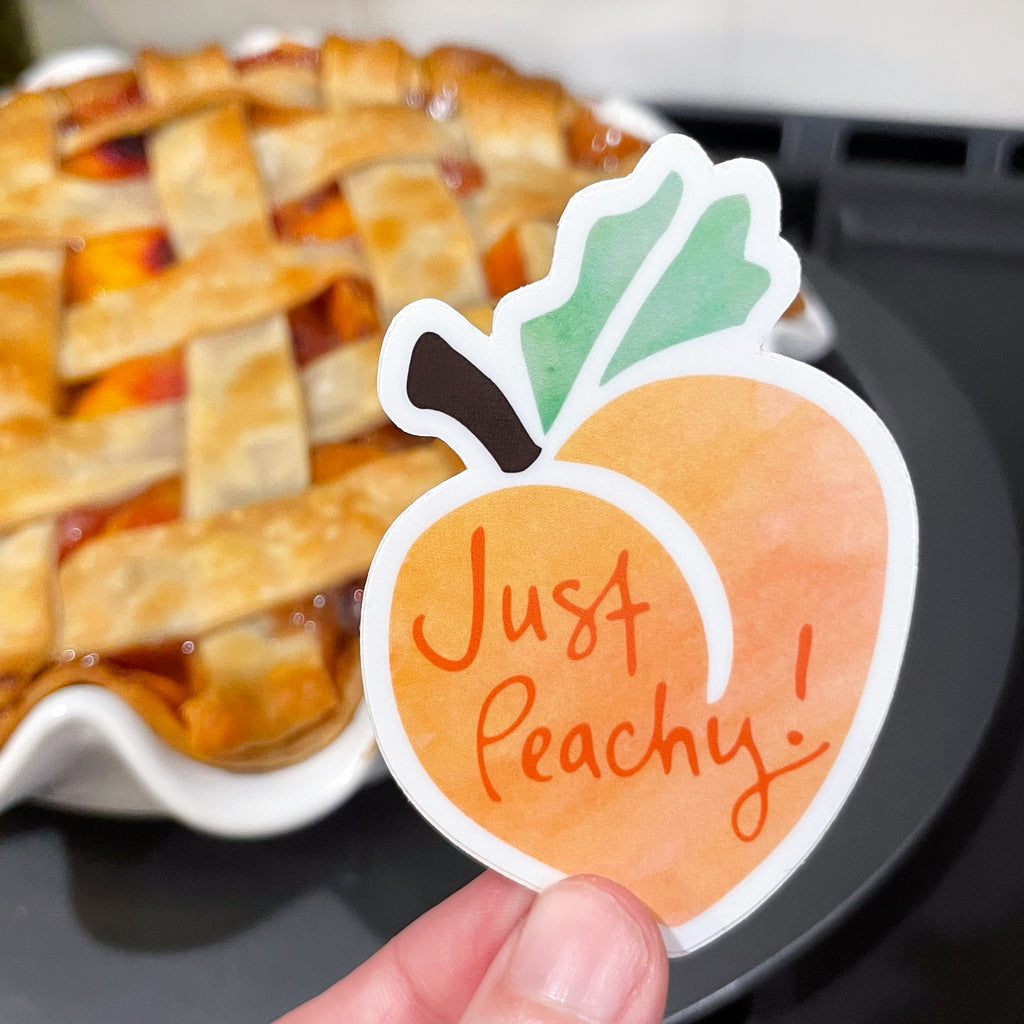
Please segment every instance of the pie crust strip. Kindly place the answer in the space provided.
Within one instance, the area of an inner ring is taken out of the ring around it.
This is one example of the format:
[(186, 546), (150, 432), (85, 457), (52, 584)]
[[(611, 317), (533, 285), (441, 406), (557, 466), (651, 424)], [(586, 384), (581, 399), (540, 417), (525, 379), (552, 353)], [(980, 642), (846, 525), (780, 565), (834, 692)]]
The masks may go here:
[(359, 466), (335, 480), (297, 495), (236, 509), (199, 520), (182, 520), (95, 539), (72, 552), (59, 569), (59, 589), (63, 611), (63, 648), (106, 654), (172, 638), (191, 639), (233, 620), (298, 599), (364, 572), (387, 527), (411, 502), (461, 468), (449, 449), (435, 442), (395, 453)]
[[(185, 464), (185, 404), (175, 402), (141, 408), (94, 420), (53, 419), (0, 425), (0, 533), (38, 517), (60, 514), (78, 506), (98, 505), (129, 497), (157, 480), (181, 475)], [(368, 337), (339, 347), (304, 367), (300, 378), (309, 419), (309, 440), (313, 444), (349, 440), (387, 423), (374, 390), (380, 337)]]
[(57, 514), (81, 506), (108, 503), (132, 496), (153, 482), (179, 474), (182, 463), (183, 414), (180, 404), (168, 403), (92, 420), (55, 419), (37, 422), (16, 421), (0, 427), (0, 533), (28, 520)]
[(29, 674), (41, 667), (49, 660), (54, 636), (55, 618), (53, 603), (55, 548), (53, 523), (46, 522), (28, 526), (0, 539), (0, 579), (5, 584), (0, 590), (0, 674)]
[(473, 237), (458, 202), (452, 197), (435, 164), (415, 163), (381, 165), (360, 171), (346, 178), (346, 192), (364, 247), (382, 320), (388, 321), (409, 302), (429, 295), (455, 306), (470, 306), (483, 301), (487, 294)]
[(51, 415), (56, 403), (56, 338), (59, 330), (63, 259), (63, 252), (52, 248), (41, 250), (26, 249), (0, 252), (0, 422), (22, 416), (45, 417)]
[(177, 262), (155, 278), (128, 290), (108, 292), (67, 309), (58, 366), (60, 375), (67, 382), (91, 377), (129, 358), (171, 349), (196, 336), (224, 331), (260, 320), (313, 298), (340, 276), (364, 273), (352, 246), (297, 247), (266, 240), (262, 228), (245, 225), (217, 236), (193, 256)]

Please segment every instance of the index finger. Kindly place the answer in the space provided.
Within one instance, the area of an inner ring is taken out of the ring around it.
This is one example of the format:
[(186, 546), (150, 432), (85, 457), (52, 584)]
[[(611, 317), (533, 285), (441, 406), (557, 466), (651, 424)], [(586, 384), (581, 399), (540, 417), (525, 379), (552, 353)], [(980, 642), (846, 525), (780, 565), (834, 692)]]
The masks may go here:
[(535, 894), (489, 870), (411, 924), (351, 974), (320, 995), (285, 1015), (276, 1024), (334, 1024), (338, 1021), (357, 1020), (364, 1024), (382, 1024), (386, 1021), (401, 1021), (405, 1024), (445, 1024), (459, 1020), (499, 949), (534, 901)]

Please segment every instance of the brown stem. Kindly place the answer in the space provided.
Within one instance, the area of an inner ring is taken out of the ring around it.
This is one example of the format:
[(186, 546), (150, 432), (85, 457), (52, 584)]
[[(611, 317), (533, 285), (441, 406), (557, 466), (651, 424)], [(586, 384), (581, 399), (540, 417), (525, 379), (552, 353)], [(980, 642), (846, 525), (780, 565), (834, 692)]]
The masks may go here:
[(525, 470), (537, 459), (541, 450), (530, 436), (506, 397), (499, 387), (475, 365), (454, 349), (435, 332), (425, 332), (417, 340), (412, 349), (406, 386), (410, 402), (418, 408), (439, 411), (458, 421), (477, 438), (503, 472), (516, 473)]

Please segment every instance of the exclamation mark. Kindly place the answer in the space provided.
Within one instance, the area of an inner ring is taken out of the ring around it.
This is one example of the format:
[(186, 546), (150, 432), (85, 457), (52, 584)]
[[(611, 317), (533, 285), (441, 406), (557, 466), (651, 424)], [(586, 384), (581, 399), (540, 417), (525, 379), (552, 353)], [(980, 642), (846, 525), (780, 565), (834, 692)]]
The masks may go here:
[(804, 700), (806, 696), (807, 680), (807, 673), (812, 640), (812, 624), (804, 624), (799, 632), (798, 650), (795, 673), (795, 685), (797, 699)]

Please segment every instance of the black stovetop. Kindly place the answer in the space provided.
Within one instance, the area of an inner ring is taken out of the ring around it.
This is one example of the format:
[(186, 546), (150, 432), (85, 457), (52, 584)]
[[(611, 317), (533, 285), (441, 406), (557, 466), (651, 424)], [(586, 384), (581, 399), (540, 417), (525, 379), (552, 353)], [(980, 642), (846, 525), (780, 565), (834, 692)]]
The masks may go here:
[[(1024, 1020), (1024, 714), (1024, 665), (1014, 639), (1021, 576), (1015, 540), (1024, 514), (1024, 222), (1024, 136), (998, 130), (913, 128), (816, 118), (669, 111), (718, 157), (746, 153), (769, 161), (782, 182), (787, 232), (809, 254), (808, 271), (840, 321), (839, 358), (827, 367), (862, 388), (904, 445), (922, 504), (922, 580), (929, 580), (908, 648), (908, 665), (927, 668), (911, 678), (858, 788), (893, 797), (872, 819), (872, 801), (853, 797), (833, 831), (789, 885), (719, 945), (732, 951), (740, 980), (713, 947), (673, 965), (670, 1020), (703, 1020), (723, 1024), (801, 1024), (815, 1022), (994, 1022)], [(22, 807), (0, 817), (0, 1021), (33, 1024), (217, 1021), (222, 1024), (266, 1021), (323, 988), (478, 870), (413, 814), (392, 784), (367, 789), (325, 821), (291, 836), (243, 845), (198, 836), (168, 822), (115, 822)], [(929, 755), (902, 745), (909, 716), (938, 743)], [(889, 777), (880, 768), (930, 764), (928, 779)], [(787, 931), (759, 961), (757, 940)], [(817, 927), (813, 908), (836, 906)], [(885, 831), (903, 838), (888, 851)]]
[[(721, 113), (678, 109), (666, 112), (721, 156), (752, 154), (771, 164), (782, 184), (788, 231), (795, 240), (886, 306), (943, 363), (976, 412), (1003, 469), (1020, 531), (1024, 516), (1024, 133), (993, 129), (875, 124), (811, 117)], [(904, 861), (869, 900), (826, 937), (743, 996), (704, 1018), (717, 1024), (814, 1024), (821, 1022), (995, 1022), (1024, 1020), (1024, 691), (1024, 661), (1017, 646), (995, 722), (948, 805)]]

